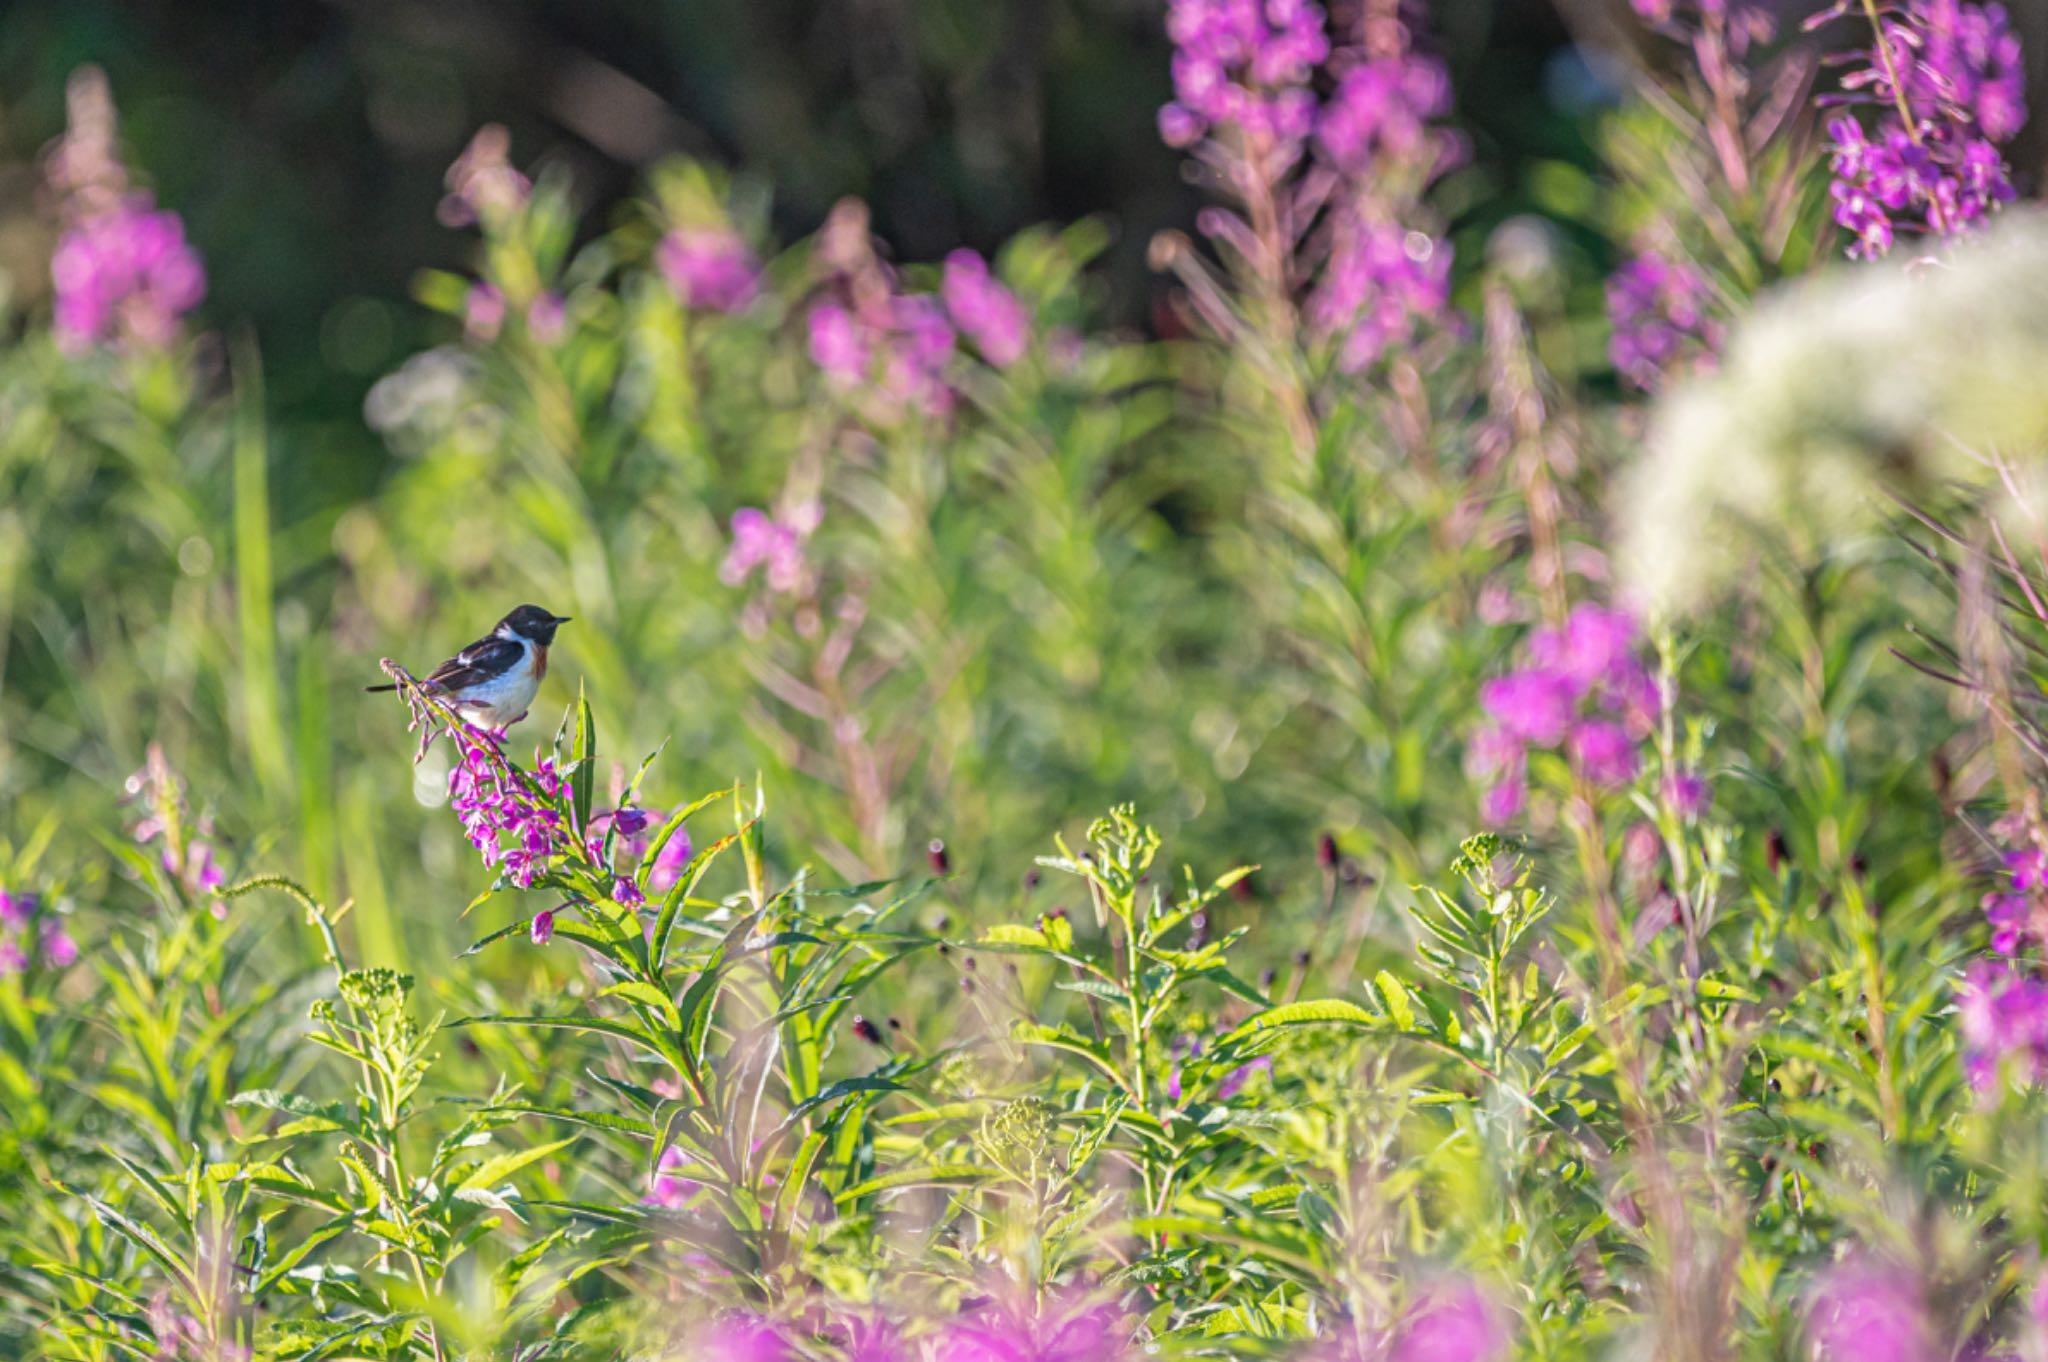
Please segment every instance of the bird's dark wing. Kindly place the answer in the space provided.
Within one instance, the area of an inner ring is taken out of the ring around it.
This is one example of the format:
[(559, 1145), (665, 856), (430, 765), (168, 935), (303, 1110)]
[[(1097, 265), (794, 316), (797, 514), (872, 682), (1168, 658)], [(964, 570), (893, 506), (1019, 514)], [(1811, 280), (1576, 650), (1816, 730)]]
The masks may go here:
[(525, 648), (520, 642), (494, 635), (473, 643), (435, 669), (425, 680), (427, 686), (446, 692), (457, 692), (501, 675), (521, 660)]

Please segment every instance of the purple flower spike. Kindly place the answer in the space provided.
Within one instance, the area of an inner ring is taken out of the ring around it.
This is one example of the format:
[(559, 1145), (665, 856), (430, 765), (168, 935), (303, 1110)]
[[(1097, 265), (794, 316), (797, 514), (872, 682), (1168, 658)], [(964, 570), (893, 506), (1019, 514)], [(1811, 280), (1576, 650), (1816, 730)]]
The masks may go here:
[(1627, 732), (1620, 726), (1602, 719), (1575, 724), (1569, 736), (1570, 753), (1575, 765), (1596, 785), (1619, 786), (1632, 780), (1638, 768), (1638, 759), (1634, 744)]
[(2025, 122), (2023, 53), (2003, 5), (1927, 0), (1909, 7), (1891, 9), (1879, 23), (1860, 67), (1849, 72), (1841, 82), (1855, 100), (1873, 110), (1870, 133), (1848, 112), (1830, 122), (1835, 221), (1851, 235), (1850, 256), (1866, 258), (1887, 254), (1901, 231), (1941, 238), (1958, 236), (2017, 195), (1998, 145), (2010, 140)]
[(1655, 391), (1672, 371), (1709, 361), (1722, 344), (1722, 327), (1707, 311), (1712, 295), (1705, 278), (1688, 265), (1650, 252), (1627, 261), (1607, 282), (1607, 308), (1611, 329), (1609, 358), (1625, 382), (1644, 391)]
[(684, 306), (725, 313), (743, 310), (759, 293), (760, 265), (742, 239), (728, 229), (678, 229), (666, 235), (656, 252), (657, 265)]
[(186, 243), (182, 222), (176, 213), (156, 210), (148, 194), (126, 196), (108, 210), (80, 219), (63, 234), (50, 262), (55, 296), (55, 325), (59, 342), (74, 352), (115, 337), (158, 349), (175, 339), (179, 319), (205, 297), (206, 275), (197, 253)]
[(486, 866), (498, 866), (519, 888), (531, 887), (550, 859), (562, 850), (568, 836), (560, 814), (543, 801), (555, 795), (560, 785), (549, 761), (539, 761), (530, 777), (507, 763), (489, 738), (474, 730), (459, 730), (451, 735), (461, 751), (460, 760), (449, 774), (451, 805), (463, 823), (466, 834)]
[(694, 854), (692, 842), (686, 829), (678, 828), (661, 849), (648, 876), (648, 888), (659, 894), (665, 894), (673, 887), (689, 864)]
[(720, 579), (731, 587), (744, 583), (758, 567), (765, 567), (765, 577), (770, 590), (786, 594), (796, 591), (802, 584), (806, 568), (803, 544), (810, 516), (775, 519), (759, 509), (744, 508), (734, 513), (731, 520), (732, 542), (720, 571)]
[(1496, 1310), (1472, 1283), (1461, 1282), (1440, 1287), (1426, 1295), (1406, 1320), (1387, 1355), (1389, 1362), (1491, 1362), (1506, 1355), (1509, 1340), (1506, 1329)]
[(1928, 1362), (1945, 1354), (1933, 1348), (1917, 1282), (1903, 1272), (1870, 1262), (1853, 1260), (1830, 1271), (1817, 1290), (1807, 1318), (1807, 1332), (1815, 1357), (1823, 1362)]
[(963, 249), (955, 251), (946, 258), (941, 295), (954, 324), (972, 339), (990, 364), (1006, 368), (1022, 357), (1028, 342), (1029, 316), (1015, 295), (992, 278), (987, 263), (975, 252)]
[(1481, 690), (1481, 706), (1507, 736), (1539, 746), (1554, 746), (1564, 738), (1579, 693), (1568, 677), (1546, 670), (1532, 670), (1511, 673), (1485, 683)]

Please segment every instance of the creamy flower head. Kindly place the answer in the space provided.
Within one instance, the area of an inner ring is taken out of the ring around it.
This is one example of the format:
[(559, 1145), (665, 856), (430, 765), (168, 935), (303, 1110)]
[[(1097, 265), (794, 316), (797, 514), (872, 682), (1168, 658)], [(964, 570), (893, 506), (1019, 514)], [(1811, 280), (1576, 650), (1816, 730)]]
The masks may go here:
[[(2042, 451), (2048, 444), (2048, 215), (2013, 213), (1985, 236), (1947, 248), (1940, 258), (1838, 267), (1768, 294), (1734, 330), (1718, 371), (1672, 386), (1655, 409), (1647, 455), (1624, 484), (1618, 511), (1623, 564), (1633, 588), (1654, 611), (1682, 610), (1698, 603), (1754, 560), (1758, 537), (1826, 541), (1867, 531), (1883, 516), (1882, 488), (1911, 489), (1947, 479), (1993, 488), (2003, 513), (2043, 512)], [(2021, 496), (2015, 501), (2000, 485), (1995, 458), (2011, 464)]]

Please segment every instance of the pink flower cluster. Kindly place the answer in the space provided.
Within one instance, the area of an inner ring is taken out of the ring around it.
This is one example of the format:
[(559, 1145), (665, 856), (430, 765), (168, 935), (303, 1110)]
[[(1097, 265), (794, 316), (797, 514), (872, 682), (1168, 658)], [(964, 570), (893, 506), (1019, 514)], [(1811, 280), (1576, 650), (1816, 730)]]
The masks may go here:
[(445, 174), (447, 193), (437, 209), (438, 220), (447, 227), (463, 227), (480, 224), (490, 230), (501, 226), (522, 209), (532, 194), (532, 181), (510, 164), (510, 133), (500, 124), (486, 124), (477, 130), (469, 144)]
[[(605, 867), (614, 877), (614, 901), (631, 908), (645, 901), (635, 873), (652, 848), (652, 838), (667, 818), (659, 811), (626, 806), (593, 815), (586, 829), (586, 847), (593, 862)], [(679, 827), (664, 845), (648, 871), (646, 887), (658, 895), (666, 894), (690, 862), (694, 849), (686, 829)], [(604, 850), (607, 837), (611, 842), (609, 861)]]
[(1830, 122), (1836, 221), (1855, 237), (1849, 254), (1866, 258), (1886, 255), (1900, 230), (1949, 237), (1966, 230), (2016, 194), (1998, 145), (2017, 134), (2026, 117), (2022, 47), (2001, 4), (1976, 5), (1959, 0), (1925, 0), (1881, 20), (1862, 66), (1843, 80), (1850, 99), (1874, 109), (1874, 128), (1869, 131), (1848, 112)]
[(155, 1294), (147, 1305), (145, 1314), (155, 1346), (149, 1362), (249, 1362), (252, 1352), (245, 1346), (213, 1336), (203, 1321), (179, 1306), (167, 1289)]
[(955, 348), (956, 334), (938, 300), (928, 295), (891, 294), (850, 306), (834, 301), (818, 303), (809, 314), (809, 348), (813, 360), (834, 384), (849, 391), (874, 382), (883, 402), (893, 409), (915, 409), (942, 416), (951, 410), (954, 394), (945, 380), (945, 368)]
[(1973, 1087), (1985, 1092), (1993, 1086), (2003, 1065), (2010, 1064), (2013, 1078), (2027, 1084), (2048, 1077), (2048, 982), (2011, 961), (1986, 959), (1971, 964), (1958, 991), (1958, 1016), (1965, 1052), (1964, 1067)]
[(1767, 39), (1776, 28), (1771, 16), (1759, 0), (1630, 0), (1631, 6), (1639, 18), (1657, 27), (1680, 29), (1680, 35), (1703, 22), (1726, 25), (1743, 41)]
[(144, 767), (129, 775), (124, 786), (126, 800), (142, 802), (146, 810), (129, 829), (130, 838), (138, 845), (147, 845), (162, 837), (164, 843), (158, 861), (190, 898), (212, 898), (211, 911), (216, 920), (226, 917), (226, 903), (212, 894), (227, 881), (211, 840), (211, 818), (202, 812), (195, 821), (188, 816), (180, 777), (170, 767), (161, 749), (152, 743)]
[(47, 910), (38, 894), (14, 893), (0, 887), (0, 977), (24, 973), (34, 961), (49, 969), (64, 969), (75, 963), (79, 954), (78, 947), (57, 916)]
[[(550, 758), (539, 758), (531, 775), (521, 772), (508, 761), (495, 741), (476, 729), (456, 728), (451, 735), (460, 750), (460, 759), (449, 773), (450, 802), (485, 865), (501, 867), (503, 874), (521, 888), (531, 887), (550, 858), (560, 853), (567, 835), (562, 816), (555, 805), (563, 787)], [(542, 935), (536, 922), (535, 936)]]
[[(2013, 1078), (2028, 1084), (2048, 1077), (2048, 984), (2038, 968), (2017, 957), (2025, 947), (2046, 942), (2044, 908), (2048, 908), (2048, 852), (2031, 845), (2006, 852), (2002, 860), (2006, 883), (1985, 896), (1981, 902), (1991, 931), (1990, 944), (1996, 957), (1975, 962), (1966, 973), (1959, 990), (1958, 1011), (1965, 1052), (1965, 1068), (1973, 1085), (1981, 1091), (1991, 1089), (2003, 1064), (2011, 1063)], [(2017, 821), (1999, 827), (2001, 833), (2013, 834), (2020, 826)]]
[(993, 278), (987, 262), (973, 250), (959, 249), (948, 255), (945, 262), (940, 295), (955, 326), (973, 341), (987, 362), (1005, 368), (1017, 362), (1024, 354), (1029, 338), (1029, 315), (1017, 296)]
[(2005, 852), (2002, 863), (2008, 878), (2008, 885), (1985, 896), (1982, 905), (1992, 929), (1991, 945), (2001, 955), (2014, 955), (2027, 939), (2042, 940), (2043, 934), (2038, 919), (2039, 911), (2048, 901), (2048, 854), (2036, 846)]
[[(1450, 246), (1413, 226), (1421, 192), (1460, 155), (1461, 143), (1438, 121), (1451, 110), (1451, 83), (1443, 63), (1413, 50), (1398, 8), (1366, 21), (1362, 46), (1333, 47), (1321, 7), (1300, 0), (1171, 0), (1167, 29), (1175, 45), (1175, 100), (1160, 112), (1161, 133), (1171, 145), (1188, 147), (1247, 202), (1262, 194), (1277, 199), (1274, 230), (1284, 236), (1305, 294), (1303, 312), (1312, 335), (1336, 342), (1336, 365), (1346, 373), (1367, 369), (1449, 311)], [(1227, 242), (1246, 260), (1263, 260), (1273, 252), (1236, 213), (1211, 208), (1197, 222), (1204, 233)], [(1313, 86), (1325, 69), (1331, 93), (1320, 102)]]
[(76, 351), (115, 337), (148, 347), (161, 347), (176, 338), (179, 319), (199, 303), (205, 294), (205, 271), (196, 252), (187, 244), (181, 219), (175, 212), (156, 210), (148, 194), (126, 194), (110, 208), (78, 219), (63, 234), (51, 259), (57, 336), (66, 349)]
[(1640, 767), (1638, 744), (1647, 735), (1660, 708), (1657, 684), (1637, 654), (1638, 630), (1632, 615), (1585, 604), (1574, 609), (1562, 630), (1541, 629), (1531, 638), (1526, 666), (1485, 683), (1479, 699), (1490, 723), (1473, 735), (1466, 753), (1473, 774), (1490, 782), (1481, 806), (1488, 823), (1502, 825), (1519, 814), (1527, 798), (1526, 755), (1529, 748), (1563, 748), (1577, 771), (1596, 786), (1619, 786), (1634, 779)]
[(679, 1146), (671, 1144), (662, 1154), (647, 1194), (642, 1197), (643, 1204), (673, 1211), (683, 1209), (702, 1187), (702, 1183), (685, 1175), (691, 1164), (688, 1156)]
[(815, 258), (822, 267), (825, 288), (807, 316), (811, 357), (830, 382), (873, 419), (888, 424), (911, 412), (941, 418), (951, 412), (957, 394), (947, 374), (963, 333), (992, 366), (1007, 367), (1022, 358), (1029, 344), (1031, 317), (1018, 296), (995, 279), (986, 261), (970, 250), (955, 251), (945, 260), (938, 293), (905, 293), (898, 272), (880, 257), (870, 231), (867, 207), (856, 199), (837, 204), (818, 236)]
[(1453, 1281), (1439, 1284), (1411, 1310), (1387, 1354), (1388, 1362), (1492, 1362), (1507, 1355), (1510, 1340), (1503, 1316), (1472, 1282)]
[(1644, 391), (1654, 391), (1673, 370), (1711, 358), (1721, 346), (1722, 328), (1709, 312), (1711, 293), (1706, 279), (1693, 267), (1651, 251), (1628, 260), (1608, 281), (1606, 289), (1608, 315), (1611, 327), (1609, 358), (1624, 381)]
[(1396, 224), (1343, 215), (1335, 223), (1332, 248), (1320, 283), (1308, 306), (1308, 319), (1319, 333), (1340, 336), (1338, 366), (1346, 372), (1357, 372), (1378, 362), (1391, 349), (1411, 343), (1422, 325), (1443, 315), (1449, 307), (1451, 251), (1447, 245), (1422, 232), (1405, 229)]
[(1317, 122), (1317, 143), (1326, 160), (1339, 171), (1354, 175), (1372, 174), (1391, 161), (1437, 169), (1455, 155), (1456, 147), (1436, 121), (1451, 112), (1452, 88), (1448, 72), (1440, 61), (1410, 51), (1361, 59), (1344, 72)]
[(656, 251), (656, 264), (681, 302), (688, 307), (730, 314), (742, 310), (759, 294), (760, 264), (745, 242), (729, 228), (679, 228), (666, 234)]
[(1167, 31), (1176, 48), (1172, 69), (1175, 99), (1159, 112), (1160, 135), (1171, 145), (1186, 147), (1216, 128), (1233, 128), (1258, 141), (1286, 144), (1304, 142), (1315, 128), (1316, 102), (1307, 85), (1316, 68), (1330, 56), (1330, 45), (1321, 8), (1304, 0), (1168, 0)]
[(720, 569), (720, 578), (727, 586), (739, 586), (748, 580), (757, 568), (764, 568), (764, 578), (770, 590), (785, 594), (797, 592), (803, 585), (806, 571), (804, 543), (820, 521), (822, 511), (815, 502), (806, 502), (776, 518), (757, 508), (742, 508), (731, 517), (732, 541)]
[(1919, 1285), (1907, 1272), (1859, 1257), (1836, 1266), (1819, 1281), (1807, 1313), (1806, 1330), (1812, 1356), (1821, 1362), (1927, 1362), (1949, 1355), (1932, 1344)]

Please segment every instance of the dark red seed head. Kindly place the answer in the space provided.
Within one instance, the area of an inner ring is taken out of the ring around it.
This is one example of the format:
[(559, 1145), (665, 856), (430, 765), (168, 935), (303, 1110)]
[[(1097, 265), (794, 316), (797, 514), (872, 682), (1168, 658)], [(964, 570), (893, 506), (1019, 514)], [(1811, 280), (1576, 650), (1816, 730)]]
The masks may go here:
[(852, 1029), (859, 1038), (869, 1043), (878, 1045), (882, 1043), (881, 1031), (874, 1022), (860, 1015), (856, 1015), (852, 1021)]
[(928, 860), (934, 872), (942, 875), (950, 873), (950, 860), (943, 840), (934, 838), (930, 841), (927, 848)]
[(1317, 845), (1317, 859), (1319, 866), (1326, 870), (1333, 869), (1338, 863), (1339, 855), (1337, 841), (1330, 832), (1324, 831), (1319, 837)]

